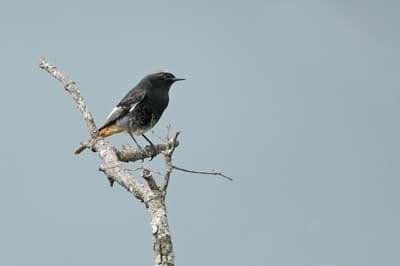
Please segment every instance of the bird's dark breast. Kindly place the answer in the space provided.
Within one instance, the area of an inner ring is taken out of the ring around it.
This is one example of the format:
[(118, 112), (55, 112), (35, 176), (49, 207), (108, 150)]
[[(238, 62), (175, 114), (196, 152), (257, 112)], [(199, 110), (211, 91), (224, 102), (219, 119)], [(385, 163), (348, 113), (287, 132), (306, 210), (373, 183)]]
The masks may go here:
[(143, 134), (155, 126), (155, 125), (159, 120), (163, 112), (168, 104), (168, 94), (166, 98), (149, 97), (145, 97), (134, 109), (121, 119), (117, 121), (117, 125), (122, 127), (129, 131), (134, 135), (139, 135)]

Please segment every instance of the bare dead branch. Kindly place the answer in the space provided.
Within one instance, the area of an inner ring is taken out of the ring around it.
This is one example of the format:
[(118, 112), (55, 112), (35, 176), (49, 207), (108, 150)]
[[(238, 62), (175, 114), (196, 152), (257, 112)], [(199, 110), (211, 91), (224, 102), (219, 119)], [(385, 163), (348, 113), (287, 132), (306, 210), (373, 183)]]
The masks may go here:
[[(153, 250), (155, 257), (155, 266), (174, 266), (174, 253), (167, 219), (167, 215), (165, 201), (165, 193), (156, 190), (152, 190), (153, 185), (149, 175), (144, 174), (149, 187), (145, 186), (126, 169), (122, 165), (119, 159), (118, 152), (115, 148), (102, 138), (98, 136), (98, 131), (93, 119), (74, 81), (63, 74), (54, 66), (49, 63), (44, 59), (40, 59), (39, 66), (62, 83), (65, 89), (70, 93), (76, 104), (90, 132), (91, 139), (85, 143), (85, 147), (91, 148), (98, 153), (103, 162), (99, 168), (107, 177), (111, 185), (116, 182), (128, 190), (131, 194), (145, 203), (149, 210), (153, 236)], [(137, 160), (137, 151), (128, 152), (124, 151), (120, 154), (121, 160), (126, 157), (132, 160)], [(157, 149), (158, 153), (171, 148), (169, 145), (161, 144), (161, 146), (157, 145)], [(178, 145), (175, 141), (173, 150)], [(140, 159), (142, 158), (142, 154), (140, 154)]]
[(214, 175), (223, 177), (231, 181), (233, 181), (233, 179), (225, 175), (220, 172), (214, 171), (209, 172), (201, 171), (197, 171), (185, 169), (174, 165), (172, 165), (172, 168), (178, 170), (189, 173), (197, 174)]
[(152, 171), (146, 168), (143, 168), (143, 171), (142, 176), (147, 182), (151, 190), (159, 190), (159, 187), (157, 185), (155, 180), (152, 175)]
[(176, 133), (174, 138), (168, 140), (167, 143), (169, 149), (163, 151), (164, 156), (166, 165), (166, 170), (163, 181), (162, 185), (160, 186), (160, 190), (166, 192), (169, 183), (170, 177), (171, 174), (173, 169), (172, 164), (172, 156), (174, 151), (177, 146), (177, 139), (180, 133), (180, 131), (176, 132)]
[(84, 121), (85, 121), (91, 137), (93, 138), (98, 136), (98, 131), (93, 118), (87, 107), (87, 106), (83, 98), (81, 97), (79, 89), (74, 81), (59, 71), (56, 67), (52, 65), (42, 57), (39, 61), (39, 67), (45, 70), (56, 79), (60, 81), (64, 87), (66, 91), (70, 93), (78, 108), (81, 114)]
[[(134, 162), (140, 160), (142, 160), (142, 158), (151, 158), (152, 156), (152, 147), (149, 145), (145, 146), (143, 150), (144, 150), (144, 157), (142, 151), (138, 150), (139, 149), (134, 149), (129, 145), (124, 144), (121, 150), (115, 149), (117, 155), (119, 160), (123, 162)], [(169, 149), (168, 143), (164, 143), (160, 144), (156, 144), (155, 146), (157, 155)], [(177, 140), (175, 143), (175, 148), (180, 144)]]

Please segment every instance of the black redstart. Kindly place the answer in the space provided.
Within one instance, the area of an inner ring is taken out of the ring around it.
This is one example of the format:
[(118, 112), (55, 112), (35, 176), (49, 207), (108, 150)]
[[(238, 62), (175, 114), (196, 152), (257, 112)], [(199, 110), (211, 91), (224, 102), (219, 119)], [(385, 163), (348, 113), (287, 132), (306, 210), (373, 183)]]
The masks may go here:
[[(156, 150), (154, 145), (144, 134), (152, 128), (159, 120), (163, 112), (168, 105), (169, 99), (169, 90), (172, 84), (177, 81), (185, 80), (181, 78), (176, 78), (173, 74), (166, 72), (157, 72), (159, 73), (150, 74), (144, 77), (132, 90), (128, 92), (111, 112), (108, 117), (105, 123), (99, 130), (99, 135), (103, 137), (107, 137), (116, 133), (127, 132), (132, 138), (139, 149), (143, 151), (142, 149), (135, 139), (134, 136), (142, 135), (149, 143), (153, 149), (153, 154), (152, 159), (156, 155)], [(80, 154), (86, 147), (82, 146), (75, 151), (75, 154)]]

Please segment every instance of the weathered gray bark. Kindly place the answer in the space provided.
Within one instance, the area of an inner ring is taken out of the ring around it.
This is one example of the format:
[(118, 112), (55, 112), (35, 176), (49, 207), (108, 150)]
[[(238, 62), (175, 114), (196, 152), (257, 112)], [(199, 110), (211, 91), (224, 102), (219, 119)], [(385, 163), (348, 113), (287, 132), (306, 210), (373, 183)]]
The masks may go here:
[[(74, 81), (59, 71), (56, 67), (52, 65), (44, 59), (40, 59), (39, 66), (61, 82), (67, 92), (71, 95), (77, 106), (85, 122), (90, 134), (90, 140), (83, 144), (87, 147), (97, 152), (102, 161), (102, 163), (99, 168), (107, 177), (111, 185), (116, 182), (125, 188), (135, 197), (142, 201), (149, 210), (151, 227), (153, 236), (153, 248), (156, 266), (170, 266), (174, 265), (174, 255), (171, 235), (168, 224), (165, 200), (167, 190), (170, 176), (173, 169), (172, 162), (172, 156), (175, 149), (178, 145), (177, 137), (178, 139), (179, 132), (172, 138), (168, 138), (165, 143), (156, 145), (157, 154), (163, 153), (166, 165), (166, 170), (162, 184), (159, 186), (155, 181), (150, 170), (143, 169), (143, 178), (147, 184), (143, 183), (122, 166), (121, 161), (125, 162), (141, 160), (143, 156), (142, 152), (126, 146), (121, 150), (118, 150), (102, 138), (98, 136), (98, 131), (92, 116), (80, 94), (80, 92)], [(151, 157), (151, 147), (145, 146), (145, 158)]]

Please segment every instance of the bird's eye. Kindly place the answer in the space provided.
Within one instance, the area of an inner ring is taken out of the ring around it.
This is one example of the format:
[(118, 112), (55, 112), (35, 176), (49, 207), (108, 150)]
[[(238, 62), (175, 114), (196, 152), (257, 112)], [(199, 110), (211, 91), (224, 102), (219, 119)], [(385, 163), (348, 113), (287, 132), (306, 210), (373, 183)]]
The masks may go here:
[(160, 74), (159, 72), (158, 77), (163, 80), (168, 81), (174, 78), (174, 76), (172, 74), (164, 72), (161, 73)]
[(165, 73), (161, 73), (158, 75), (160, 79), (167, 79), (167, 75), (166, 77)]

